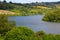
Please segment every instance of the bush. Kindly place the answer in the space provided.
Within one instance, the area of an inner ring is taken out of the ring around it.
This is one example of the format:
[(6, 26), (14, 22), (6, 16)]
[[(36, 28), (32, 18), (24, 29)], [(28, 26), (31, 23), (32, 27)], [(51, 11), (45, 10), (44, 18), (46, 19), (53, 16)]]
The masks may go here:
[(60, 35), (55, 35), (55, 39), (57, 40), (60, 40)]
[(39, 40), (39, 38), (35, 36), (33, 31), (25, 27), (16, 27), (14, 28), (6, 34), (6, 36), (5, 40)]
[(0, 40), (4, 40), (4, 36), (3, 38), (1, 35), (0, 33)]
[(16, 26), (16, 22), (14, 20), (10, 20), (8, 21), (9, 25), (9, 26), (13, 27)]
[(42, 40), (45, 35), (46, 35), (44, 31), (38, 31), (36, 34), (37, 37), (41, 38), (41, 40)]
[(13, 4), (10, 4), (1, 2), (0, 5), (0, 9), (5, 10), (10, 10), (16, 7), (13, 6)]
[(39, 36), (41, 36), (45, 35), (45, 32), (43, 31), (39, 31), (37, 32)]
[(46, 40), (56, 40), (54, 36), (55, 35), (49, 34), (47, 34), (41, 39)]
[[(13, 26), (10, 26), (9, 22), (8, 21), (8, 16), (6, 15), (2, 15), (1, 13), (0, 18), (0, 34), (4, 34), (10, 30), (11, 30)], [(11, 23), (11, 25), (12, 25), (12, 24)]]
[(4, 15), (0, 15), (0, 34), (1, 34), (9, 30), (9, 28), (7, 27), (9, 27), (8, 23), (8, 19), (7, 21), (8, 17)]
[(60, 10), (59, 12), (60, 9), (53, 9), (55, 10), (51, 10), (51, 11), (46, 13), (43, 19), (44, 21), (55, 22), (60, 22)]

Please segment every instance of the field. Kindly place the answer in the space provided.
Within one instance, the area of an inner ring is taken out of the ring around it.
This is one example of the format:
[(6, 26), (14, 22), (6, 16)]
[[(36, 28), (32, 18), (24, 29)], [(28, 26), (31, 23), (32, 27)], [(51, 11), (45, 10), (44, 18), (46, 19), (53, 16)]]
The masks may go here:
[(0, 10), (0, 14), (16, 14), (16, 13), (6, 10)]

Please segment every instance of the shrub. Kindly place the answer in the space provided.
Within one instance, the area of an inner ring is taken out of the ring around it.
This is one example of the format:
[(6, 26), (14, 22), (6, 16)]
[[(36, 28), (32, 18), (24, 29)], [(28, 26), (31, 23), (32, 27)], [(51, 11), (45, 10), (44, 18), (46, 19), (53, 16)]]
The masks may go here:
[(46, 40), (56, 40), (54, 36), (55, 35), (49, 34), (47, 34), (41, 39)]
[(55, 22), (60, 22), (60, 10), (59, 12), (60, 9), (53, 9), (55, 10), (51, 10), (51, 11), (46, 13), (43, 19), (44, 21)]
[(8, 31), (9, 27), (8, 29), (9, 25), (8, 24), (8, 19), (7, 21), (8, 17), (4, 15), (0, 15), (0, 32), (1, 34), (7, 31)]
[(33, 39), (38, 40), (39, 40), (39, 38), (35, 36), (33, 31), (28, 28), (24, 27), (16, 27), (14, 28), (6, 34), (6, 36), (5, 40), (35, 40)]
[(0, 33), (0, 40), (4, 40), (4, 36), (3, 38), (1, 35)]
[(57, 40), (60, 40), (60, 35), (55, 35), (55, 39)]
[(8, 22), (10, 27), (12, 27), (16, 26), (16, 22), (13, 20), (9, 20)]
[(10, 24), (8, 22), (8, 16), (6, 15), (2, 15), (1, 13), (0, 18), (0, 34), (4, 34), (10, 30), (11, 30), (12, 26), (10, 26)]
[(43, 31), (38, 31), (37, 33), (40, 35), (45, 35), (45, 32)]
[(45, 36), (46, 35), (44, 31), (38, 31), (36, 34), (36, 36), (41, 37), (41, 38)]

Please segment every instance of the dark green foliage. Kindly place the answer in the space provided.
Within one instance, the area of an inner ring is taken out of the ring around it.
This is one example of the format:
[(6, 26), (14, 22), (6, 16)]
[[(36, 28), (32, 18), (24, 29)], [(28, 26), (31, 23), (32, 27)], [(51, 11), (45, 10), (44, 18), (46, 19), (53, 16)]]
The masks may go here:
[(56, 8), (55, 3), (51, 2), (44, 2), (38, 3), (40, 2), (36, 2), (32, 3), (24, 4), (27, 6), (37, 6), (35, 7), (40, 6), (44, 6), (52, 8)]
[(11, 4), (12, 4), (12, 1), (8, 2)]
[(60, 35), (57, 35), (55, 36), (56, 40), (60, 40)]
[(6, 37), (0, 36), (0, 40), (60, 40), (60, 35), (47, 34), (42, 31), (38, 31), (36, 35), (31, 29), (30, 29), (26, 27), (24, 27), (18, 26), (20, 27), (15, 27), (13, 28), (9, 31), (7, 33), (5, 36)]
[(8, 23), (8, 19), (7, 21), (8, 17), (4, 15), (0, 15), (0, 33), (3, 33), (9, 30), (8, 26), (9, 27)]
[(7, 3), (6, 0), (3, 0), (3, 3)]
[(39, 40), (41, 39), (35, 36), (33, 31), (28, 28), (24, 27), (16, 27), (14, 28), (6, 34), (6, 36), (5, 40)]
[(60, 35), (52, 34), (46, 34), (46, 33), (42, 31), (38, 31), (37, 33), (39, 37), (43, 40), (60, 40)]
[(9, 25), (12, 27), (16, 26), (16, 22), (14, 20), (10, 20), (9, 22), (8, 20)]
[(56, 40), (54, 36), (55, 35), (49, 34), (47, 34), (41, 39), (46, 40)]
[(55, 9), (53, 10), (52, 10), (46, 14), (45, 15), (43, 19), (44, 21), (55, 22), (60, 22), (60, 9)]
[(38, 30), (37, 35), (41, 37), (45, 36), (45, 32), (43, 31), (39, 31)]
[(14, 8), (14, 6), (12, 4), (4, 3), (1, 2), (0, 5), (0, 9), (5, 10), (10, 10)]
[[(3, 15), (2, 14), (0, 15), (0, 34), (3, 34), (8, 31), (13, 27), (14, 27), (13, 24), (11, 24), (8, 22), (8, 16), (7, 15)], [(15, 25), (15, 24), (14, 25)], [(12, 26), (11, 25), (12, 25)]]
[(3, 37), (0, 33), (0, 40), (4, 40), (4, 35)]

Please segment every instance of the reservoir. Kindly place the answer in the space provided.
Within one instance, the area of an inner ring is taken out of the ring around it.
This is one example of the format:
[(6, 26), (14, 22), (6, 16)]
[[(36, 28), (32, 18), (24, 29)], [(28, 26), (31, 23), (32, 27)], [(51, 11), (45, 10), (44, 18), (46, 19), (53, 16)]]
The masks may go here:
[(41, 30), (45, 32), (46, 33), (56, 34), (60, 34), (60, 23), (47, 22), (42, 21), (43, 15), (36, 15), (32, 16), (12, 16), (8, 18), (8, 20), (12, 20), (16, 21), (16, 26), (24, 26), (30, 28), (34, 31), (36, 32)]

